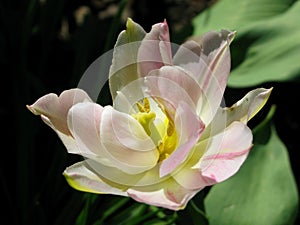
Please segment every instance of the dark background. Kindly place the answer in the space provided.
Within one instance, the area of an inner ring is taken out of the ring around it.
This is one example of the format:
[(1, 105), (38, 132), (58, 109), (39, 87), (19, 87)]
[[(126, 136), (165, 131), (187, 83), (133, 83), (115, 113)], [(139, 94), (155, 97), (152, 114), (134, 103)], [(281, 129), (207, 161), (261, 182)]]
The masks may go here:
[[(85, 203), (86, 195), (75, 191), (68, 186), (62, 174), (64, 168), (79, 160), (78, 156), (68, 155), (63, 145), (52, 130), (26, 109), (26, 104), (31, 104), (40, 97), (51, 92), (58, 94), (64, 90), (75, 87), (86, 68), (97, 58), (102, 54), (113, 47), (119, 32), (125, 28), (126, 17), (130, 17), (142, 26), (148, 32), (153, 24), (167, 19), (171, 34), (171, 41), (179, 44), (187, 37), (192, 34), (193, 28), (190, 22), (193, 17), (214, 3), (214, 1), (196, 0), (165, 0), (161, 1), (131, 0), (125, 5), (125, 1), (103, 0), (50, 0), (46, 1), (28, 0), (19, 1), (9, 0), (0, 0), (0, 43), (1, 99), (0, 117), (2, 128), (1, 141), (2, 145), (0, 167), (0, 189), (2, 206), (0, 224), (24, 224), (74, 224), (75, 218)], [(273, 83), (266, 86), (275, 86), (277, 91), (272, 94), (267, 106), (261, 113), (261, 119), (267, 112), (267, 108), (274, 104), (277, 106), (275, 121), (277, 132), (289, 151), (292, 167), (299, 187), (299, 157), (297, 156), (300, 128), (298, 103), (300, 98), (298, 83)], [(227, 103), (232, 103), (245, 93), (238, 89), (227, 88), (226, 96)], [(98, 210), (105, 209), (110, 199), (101, 195), (99, 203), (96, 202), (91, 214), (96, 215)], [(112, 103), (106, 87), (98, 100), (102, 104)], [(249, 125), (253, 128), (259, 121), (259, 117)]]

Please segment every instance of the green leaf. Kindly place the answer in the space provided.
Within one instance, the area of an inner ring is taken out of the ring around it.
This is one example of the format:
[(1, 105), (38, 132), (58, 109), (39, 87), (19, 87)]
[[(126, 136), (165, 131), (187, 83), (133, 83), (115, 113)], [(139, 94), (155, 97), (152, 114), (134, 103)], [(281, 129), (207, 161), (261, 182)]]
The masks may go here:
[(199, 35), (212, 30), (219, 30), (223, 29), (236, 30), (238, 31), (244, 27), (263, 20), (270, 18), (279, 14), (287, 10), (294, 1), (292, 0), (238, 0), (240, 1), (232, 0), (219, 0), (210, 8), (209, 8), (202, 13), (195, 17), (193, 21), (194, 29), (194, 35)]
[[(194, 34), (197, 35), (209, 30), (225, 28), (237, 31), (237, 35), (231, 46), (233, 68), (229, 80), (228, 85), (232, 87), (246, 87), (258, 85), (262, 83), (278, 81), (281, 82), (295, 80), (299, 80), (300, 72), (300, 66), (299, 62), (300, 56), (300, 29), (299, 25), (296, 21), (300, 21), (300, 1), (296, 1), (292, 6), (290, 6), (293, 1), (283, 0), (274, 0), (271, 4), (270, 0), (255, 1), (249, 0), (233, 1), (235, 0), (223, 0), (218, 3), (212, 8), (195, 18), (194, 23), (195, 30)], [(204, 23), (206, 16), (208, 22)]]
[(206, 211), (211, 225), (223, 225), (242, 224), (249, 225), (253, 224), (258, 225), (288, 225), (293, 224), (298, 210), (298, 194), (296, 185), (289, 162), (288, 154), (286, 148), (277, 135), (274, 126), (268, 117), (255, 131), (254, 136), (254, 146), (249, 155), (246, 161), (237, 174), (225, 182), (215, 185), (210, 191), (205, 200)]

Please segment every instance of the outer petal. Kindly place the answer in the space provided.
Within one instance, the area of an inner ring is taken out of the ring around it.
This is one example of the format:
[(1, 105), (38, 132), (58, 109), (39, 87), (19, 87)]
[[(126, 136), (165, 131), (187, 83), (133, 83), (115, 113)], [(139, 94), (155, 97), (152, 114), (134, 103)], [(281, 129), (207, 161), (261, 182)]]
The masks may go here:
[(110, 157), (110, 159), (116, 167), (128, 173), (133, 174), (139, 173), (154, 167), (156, 165), (159, 155), (158, 150), (139, 122), (129, 115), (117, 111), (107, 105), (102, 113), (102, 116), (100, 128), (100, 138), (103, 149)]
[(138, 50), (140, 46), (142, 40), (146, 34), (146, 33), (142, 27), (128, 18), (126, 26), (126, 30), (121, 32), (114, 47), (112, 63), (109, 73), (109, 81), (110, 91), (113, 99), (115, 99), (117, 92), (134, 80), (138, 78), (137, 67), (137, 58)]
[[(202, 50), (200, 55), (196, 47), (196, 44), (188, 44), (186, 49), (179, 51), (181, 55), (186, 54), (181, 61), (177, 56), (175, 61), (177, 65), (192, 73), (200, 88), (203, 93), (200, 97), (198, 105), (200, 106), (199, 113), (202, 119), (206, 124), (210, 122), (220, 105), (227, 82), (230, 69), (230, 55), (229, 46), (233, 39), (235, 33), (223, 30), (220, 32), (209, 32), (202, 37), (201, 44)], [(198, 62), (194, 62), (198, 55)]]
[(102, 177), (114, 183), (115, 183), (126, 186), (133, 186), (138, 187), (147, 186), (151, 186), (164, 181), (170, 178), (170, 176), (165, 176), (167, 177), (161, 178), (159, 176), (159, 164), (158, 164), (154, 167), (144, 172), (136, 174), (129, 174), (115, 167), (111, 164), (112, 165), (105, 165), (94, 160), (87, 160), (88, 163), (91, 168)]
[(252, 134), (250, 129), (244, 124), (240, 122), (234, 122), (222, 133), (220, 133), (210, 138), (199, 142), (186, 164), (175, 174), (172, 175), (178, 183), (188, 189), (193, 190), (218, 183), (229, 178), (237, 172), (245, 160), (252, 145)]
[(249, 92), (240, 100), (230, 107), (220, 108), (219, 109), (213, 120), (209, 126), (202, 135), (202, 139), (221, 132), (234, 121), (240, 121), (246, 124), (251, 118), (255, 116), (258, 111), (264, 106), (268, 99), (271, 93), (272, 88), (269, 89), (259, 88)]
[(207, 186), (209, 186), (216, 183), (215, 180), (207, 177), (204, 177), (199, 169), (193, 169), (185, 166), (179, 169), (178, 172), (171, 176), (181, 185), (185, 188), (189, 190), (200, 190)]
[[(206, 107), (204, 106), (201, 107), (201, 114), (208, 114), (204, 111), (208, 111), (211, 116), (204, 121), (207, 123), (213, 118), (221, 103), (226, 86), (230, 69), (231, 64), (229, 46), (232, 41), (234, 37), (235, 33), (223, 30), (222, 29), (221, 33), (214, 32), (210, 32), (205, 35), (204, 36), (202, 41), (203, 51), (204, 54), (201, 55), (201, 59), (206, 62), (208, 66), (204, 73), (199, 76), (199, 83), (201, 83), (203, 88), (202, 89), (205, 94), (207, 101)], [(206, 59), (203, 55), (207, 55)]]
[(251, 130), (244, 124), (240, 122), (234, 122), (222, 133), (220, 133), (209, 140), (205, 140), (202, 144), (200, 141), (200, 145), (207, 149), (205, 153), (199, 162), (192, 168), (198, 168), (201, 170), (202, 176), (213, 180), (217, 183), (223, 181), (227, 179), (233, 175), (238, 171), (240, 167), (247, 157), (249, 151), (252, 146), (252, 139), (253, 139)]
[(89, 97), (87, 93), (80, 89), (71, 89), (65, 91), (61, 93), (59, 97), (55, 94), (51, 93), (44, 96), (39, 99), (33, 104), (27, 107), (30, 111), (36, 115), (40, 115), (43, 121), (53, 129), (58, 135), (66, 147), (69, 153), (74, 153), (79, 154), (79, 150), (77, 144), (74, 140), (71, 134), (67, 125), (67, 115), (70, 108), (74, 105), (80, 102), (90, 102), (92, 101)]
[(92, 169), (87, 161), (84, 161), (77, 163), (67, 168), (63, 173), (66, 178), (69, 185), (76, 189), (81, 191), (94, 193), (101, 194), (111, 194), (118, 195), (127, 196), (127, 193), (125, 191), (127, 187), (117, 184), (112, 183), (114, 182), (107, 182), (105, 178), (103, 178)]
[(165, 20), (164, 22), (153, 25), (151, 31), (147, 33), (141, 44), (138, 54), (138, 62), (139, 62), (138, 66), (139, 76), (146, 76), (151, 70), (158, 69), (164, 65), (171, 65), (172, 61), (172, 56), (170, 42), (168, 25)]
[(79, 89), (70, 89), (70, 90), (63, 91), (59, 97), (55, 94), (51, 93), (44, 96), (38, 99), (33, 105), (27, 106), (30, 111), (36, 115), (42, 115), (48, 118), (51, 123), (53, 124), (54, 128), (67, 135), (71, 134), (67, 126), (67, 114), (69, 109), (78, 102), (91, 101), (88, 95), (83, 90)]
[(175, 181), (173, 179), (170, 179), (158, 184), (150, 186), (138, 187), (134, 187), (130, 188), (127, 192), (130, 197), (139, 202), (146, 203), (148, 204), (166, 208), (173, 210), (179, 210), (184, 209), (189, 200), (200, 190), (195, 191), (191, 191), (186, 189), (181, 186)]
[(258, 88), (249, 92), (240, 100), (232, 106), (223, 110), (227, 110), (227, 121), (239, 120), (244, 123), (246, 123), (258, 113), (266, 103), (270, 95), (273, 88), (267, 89), (262, 88)]
[(170, 173), (176, 169), (179, 165), (184, 163), (193, 147), (198, 141), (203, 130), (205, 126), (197, 115), (194, 114), (186, 103), (182, 102), (179, 106), (176, 112), (175, 121), (175, 125), (177, 132), (179, 136), (179, 145), (177, 149), (166, 159), (162, 163), (160, 169), (160, 178)]
[[(222, 109), (219, 110), (209, 127), (207, 127), (201, 137), (202, 141), (197, 145), (192, 156), (191, 156), (189, 160), (179, 172), (173, 175), (173, 176), (180, 184), (189, 189), (196, 189), (201, 187), (210, 185), (215, 183), (214, 177), (206, 177), (202, 175), (201, 170), (197, 169), (200, 166), (195, 166), (200, 160), (204, 154), (206, 150), (210, 146), (214, 149), (219, 149), (216, 147), (212, 147), (220, 145), (223, 140), (222, 138), (223, 134), (222, 133), (225, 129), (225, 134), (229, 132), (227, 127), (235, 121), (240, 121), (246, 123), (263, 107), (267, 100), (270, 95), (272, 89), (266, 89), (260, 88), (249, 92), (244, 97), (231, 107)], [(241, 155), (237, 157), (241, 160), (246, 156), (248, 150), (247, 146), (251, 146), (249, 139), (247, 141), (241, 144), (247, 145), (243, 147), (245, 152), (241, 151)], [(236, 143), (240, 143), (241, 140), (236, 136)], [(249, 130), (245, 128), (245, 132), (249, 133)], [(228, 137), (228, 134), (224, 136), (224, 137)], [(215, 142), (215, 145), (210, 143)], [(248, 133), (248, 139), (250, 137)], [(238, 126), (242, 127), (241, 125)]]

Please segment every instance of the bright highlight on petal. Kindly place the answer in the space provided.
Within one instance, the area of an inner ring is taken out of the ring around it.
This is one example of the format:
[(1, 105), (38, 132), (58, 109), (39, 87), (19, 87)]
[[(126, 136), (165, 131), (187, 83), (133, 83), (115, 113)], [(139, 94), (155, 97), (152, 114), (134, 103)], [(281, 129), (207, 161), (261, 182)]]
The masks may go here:
[(153, 26), (148, 34), (140, 25), (128, 19), (125, 30), (120, 33), (113, 51), (113, 57), (109, 72), (109, 86), (114, 106), (102, 106), (92, 101), (86, 92), (80, 89), (67, 90), (58, 95), (49, 93), (27, 107), (33, 114), (41, 116), (42, 120), (56, 132), (69, 152), (83, 156), (85, 160), (68, 167), (64, 172), (67, 182), (74, 188), (81, 191), (102, 194), (110, 194), (128, 196), (137, 201), (174, 210), (184, 209), (190, 199), (205, 187), (226, 180), (237, 172), (245, 160), (252, 146), (252, 132), (246, 123), (262, 108), (269, 98), (272, 89), (259, 88), (251, 91), (231, 107), (220, 108), (230, 70), (230, 52), (229, 47), (236, 33), (224, 30), (218, 32), (212, 31), (197, 39), (187, 41), (180, 46), (177, 51), (172, 53), (174, 45), (170, 43), (169, 29), (166, 20)]

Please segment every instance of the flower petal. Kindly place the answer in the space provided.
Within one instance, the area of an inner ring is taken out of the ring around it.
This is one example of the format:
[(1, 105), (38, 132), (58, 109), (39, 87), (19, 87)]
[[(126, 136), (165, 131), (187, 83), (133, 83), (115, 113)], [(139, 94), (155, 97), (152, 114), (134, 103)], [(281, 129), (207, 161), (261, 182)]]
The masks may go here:
[(188, 40), (181, 45), (179, 47), (173, 58), (173, 63), (174, 65), (183, 66), (190, 63), (198, 63), (199, 61), (202, 50), (202, 47), (196, 42), (192, 40)]
[(127, 187), (117, 184), (111, 183), (113, 182), (108, 182), (98, 174), (90, 167), (88, 162), (86, 161), (82, 161), (71, 166), (66, 169), (63, 174), (65, 177), (70, 186), (80, 191), (95, 193), (100, 194), (112, 194), (116, 195), (127, 196), (127, 194), (125, 191)]
[(204, 177), (199, 169), (194, 169), (190, 168), (185, 165), (184, 167), (180, 168), (180, 170), (174, 174), (172, 174), (173, 177), (180, 185), (189, 190), (200, 190), (207, 186), (209, 186), (215, 183), (215, 180), (211, 179), (207, 177)]
[(99, 163), (96, 158), (95, 160), (86, 160), (91, 168), (102, 177), (114, 183), (116, 183), (125, 186), (137, 186), (135, 187), (154, 185), (163, 181), (170, 178), (170, 176), (165, 176), (167, 177), (161, 178), (159, 176), (159, 164), (158, 164), (154, 167), (146, 171), (136, 174), (129, 174), (119, 169), (112, 164), (111, 165), (107, 164), (105, 165), (100, 162), (101, 163)]
[(244, 123), (246, 123), (258, 113), (266, 103), (270, 95), (273, 88), (267, 89), (262, 88), (258, 88), (249, 92), (240, 100), (232, 106), (229, 108), (224, 108), (227, 112), (227, 121), (230, 120), (239, 120)]
[(272, 88), (269, 89), (259, 88), (249, 92), (240, 100), (230, 107), (220, 108), (219, 109), (213, 120), (206, 129), (202, 136), (203, 138), (208, 137), (213, 134), (216, 134), (221, 132), (234, 121), (240, 121), (246, 124), (251, 118), (255, 116), (258, 111), (264, 106), (268, 99), (271, 93)]
[[(200, 96), (198, 106), (199, 106), (198, 113), (206, 124), (210, 122), (214, 116), (220, 105), (227, 82), (230, 69), (230, 55), (229, 46), (234, 37), (235, 33), (229, 31), (223, 30), (220, 32), (209, 32), (202, 37), (201, 43), (202, 50), (200, 55), (196, 47), (196, 44), (187, 47), (184, 52), (187, 58), (192, 60), (176, 60), (177, 65), (192, 73), (203, 94)], [(199, 54), (198, 61), (199, 62), (194, 62)], [(188, 52), (189, 48), (193, 50), (189, 51)]]
[[(203, 36), (202, 43), (203, 49), (203, 53), (200, 58), (208, 65), (207, 69), (199, 77), (199, 83), (203, 84), (202, 89), (205, 94), (207, 101), (206, 103), (209, 104), (209, 107), (201, 107), (202, 113), (208, 115), (202, 110), (208, 110), (211, 116), (207, 119), (203, 121), (208, 122), (213, 118), (221, 103), (226, 86), (230, 69), (231, 63), (229, 46), (235, 36), (235, 32), (225, 31), (227, 30), (222, 30), (221, 33), (215, 32), (210, 32)], [(206, 54), (207, 58), (204, 56)]]
[(147, 88), (145, 91), (160, 103), (161, 107), (165, 110), (172, 120), (174, 120), (175, 112), (179, 104), (179, 102), (183, 101), (187, 103), (192, 109), (195, 109), (198, 99), (201, 94), (201, 90), (195, 81), (188, 72), (179, 67), (173, 66), (164, 66), (157, 70), (151, 71), (149, 75), (145, 79), (145, 84)]
[(114, 100), (116, 98), (117, 92), (127, 85), (131, 82), (138, 78), (137, 67), (137, 58), (138, 50), (140, 46), (141, 42), (144, 37), (146, 33), (142, 27), (128, 18), (126, 25), (126, 30), (121, 32), (118, 37), (117, 41), (114, 47), (113, 54), (112, 64), (110, 68), (109, 75), (109, 83), (111, 95)]
[(106, 158), (105, 154), (101, 151), (100, 130), (100, 126), (102, 114), (104, 108), (100, 105), (95, 103), (89, 102), (79, 103), (74, 106), (69, 110), (68, 117), (68, 126), (79, 148), (80, 152), (76, 153), (89, 158), (93, 157), (102, 158)]
[(138, 52), (138, 67), (139, 75), (143, 77), (147, 75), (151, 70), (158, 69), (164, 65), (171, 65), (172, 61), (172, 56), (170, 42), (169, 29), (167, 24), (165, 20), (164, 22), (153, 25), (151, 31), (147, 33), (145, 37), (142, 41), (141, 45)]
[(175, 121), (175, 125), (177, 132), (179, 136), (179, 147), (166, 159), (162, 163), (160, 169), (160, 178), (168, 174), (169, 174), (177, 168), (180, 164), (184, 163), (193, 147), (198, 141), (203, 130), (205, 126), (198, 116), (194, 114), (186, 103), (182, 102), (179, 106), (176, 112)]
[(36, 115), (42, 115), (45, 117), (47, 117), (55, 129), (67, 135), (71, 135), (67, 126), (67, 115), (68, 111), (71, 107), (77, 103), (87, 101), (91, 101), (87, 93), (80, 89), (70, 89), (70, 90), (63, 91), (59, 97), (55, 94), (51, 93), (44, 96), (40, 98), (33, 104), (27, 107), (30, 111)]
[(153, 167), (156, 165), (159, 155), (158, 150), (139, 122), (129, 115), (115, 110), (112, 107), (108, 106), (103, 109), (100, 129), (100, 137), (103, 150), (110, 156), (110, 160), (114, 163), (115, 167), (120, 169), (127, 173), (132, 174), (140, 173)]
[(144, 84), (144, 78), (139, 78), (129, 83), (117, 92), (117, 94), (113, 102), (113, 106), (116, 110), (130, 115), (139, 112), (138, 108), (137, 107), (137, 102), (143, 101), (143, 99), (148, 97), (145, 92), (144, 89), (145, 89)]
[(253, 139), (251, 130), (244, 123), (238, 122), (234, 122), (222, 133), (220, 133), (204, 141), (199, 143), (200, 144), (199, 148), (207, 149), (205, 153), (198, 163), (193, 167), (193, 169), (197, 168), (201, 171), (203, 176), (210, 179), (215, 181), (217, 183), (223, 181), (227, 179), (236, 173), (247, 157), (249, 151), (252, 146), (252, 139)]
[(140, 202), (156, 206), (161, 207), (167, 208), (173, 210), (180, 210), (184, 209), (189, 200), (200, 190), (195, 191), (191, 191), (186, 189), (181, 186), (175, 181), (173, 179), (169, 179), (165, 181), (155, 185), (147, 186), (135, 187), (131, 187), (127, 192), (130, 197), (139, 202)]
[(74, 105), (81, 102), (90, 102), (92, 101), (89, 97), (87, 93), (80, 89), (71, 89), (65, 91), (61, 93), (59, 97), (55, 94), (51, 93), (44, 96), (40, 98), (33, 104), (27, 107), (30, 111), (36, 115), (40, 115), (42, 120), (55, 131), (65, 146), (68, 152), (78, 154), (80, 153), (80, 149), (78, 147), (76, 142), (73, 138), (71, 134), (67, 125), (67, 115), (70, 108)]

